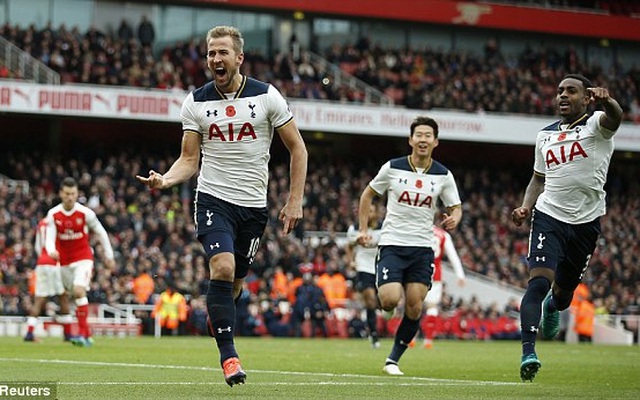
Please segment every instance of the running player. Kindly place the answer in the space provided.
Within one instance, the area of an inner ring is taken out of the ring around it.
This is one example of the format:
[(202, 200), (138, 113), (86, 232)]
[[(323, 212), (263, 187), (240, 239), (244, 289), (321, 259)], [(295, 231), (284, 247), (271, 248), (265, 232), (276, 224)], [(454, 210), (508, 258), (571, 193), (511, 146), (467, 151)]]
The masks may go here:
[(240, 294), (244, 280), (259, 248), (268, 218), (267, 199), (269, 152), (274, 132), (277, 132), (290, 154), (290, 190), (288, 200), (278, 215), (284, 226), (283, 234), (289, 234), (302, 217), (303, 192), (307, 166), (307, 151), (292, 114), (284, 98), (274, 86), (240, 74), (240, 67), (244, 60), (244, 40), (240, 31), (235, 27), (217, 26), (207, 33), (207, 63), (214, 80), (191, 92), (184, 101), (181, 113), (183, 130), (181, 155), (165, 174), (151, 170), (148, 177), (136, 176), (140, 181), (152, 188), (165, 189), (189, 179), (200, 170), (196, 191), (196, 234), (206, 253), (210, 274), (207, 303), (211, 332), (216, 340), (225, 380), (230, 386), (245, 382), (246, 374), (241, 366), (234, 342), (235, 322), (235, 300)]
[(96, 234), (104, 250), (105, 259), (104, 263), (110, 269), (115, 266), (113, 250), (106, 231), (98, 219), (94, 211), (83, 205), (77, 203), (78, 195), (78, 185), (73, 178), (67, 177), (62, 182), (59, 194), (62, 202), (48, 211), (47, 218), (47, 226), (45, 242), (46, 250), (53, 260), (59, 262), (61, 267), (60, 271), (64, 288), (66, 292), (74, 296), (76, 307), (76, 316), (78, 323), (79, 336), (72, 338), (71, 342), (76, 345), (88, 347), (94, 344), (88, 322), (88, 300), (86, 292), (89, 288), (94, 266), (94, 255), (89, 242), (89, 231)]
[(461, 202), (453, 174), (442, 164), (432, 159), (433, 150), (438, 146), (438, 126), (435, 120), (427, 117), (417, 117), (410, 126), (409, 144), (413, 150), (410, 155), (390, 160), (382, 166), (378, 173), (365, 189), (360, 197), (358, 244), (365, 246), (371, 241), (368, 225), (370, 207), (374, 196), (387, 195), (387, 213), (382, 227), (376, 271), (379, 301), (383, 310), (388, 311), (395, 308), (404, 295), (405, 301), (404, 315), (397, 331), (393, 347), (382, 371), (391, 375), (404, 375), (398, 366), (399, 360), (418, 330), (424, 300), (432, 283), (434, 255), (433, 246), (433, 226), (439, 198), (447, 209), (440, 224), (449, 231), (458, 225), (462, 217)]
[[(538, 133), (536, 141), (533, 175), (526, 189), (521, 206), (514, 209), (511, 215), (513, 221), (518, 227), (531, 215), (531, 224), (528, 259), (530, 278), (521, 306), (522, 355), (520, 367), (520, 379), (532, 381), (542, 365), (535, 352), (536, 337), (542, 318), (542, 337), (549, 339), (554, 337), (559, 333), (560, 323), (559, 312), (570, 306), (574, 291), (584, 275), (600, 234), (600, 217), (606, 213), (605, 193), (604, 189), (610, 160), (614, 150), (614, 136), (620, 125), (623, 111), (617, 101), (612, 98), (606, 88), (596, 87), (584, 76), (571, 74), (566, 76), (558, 85), (556, 97), (557, 106), (561, 119), (546, 127)], [(604, 111), (587, 112), (591, 103), (602, 106)]]

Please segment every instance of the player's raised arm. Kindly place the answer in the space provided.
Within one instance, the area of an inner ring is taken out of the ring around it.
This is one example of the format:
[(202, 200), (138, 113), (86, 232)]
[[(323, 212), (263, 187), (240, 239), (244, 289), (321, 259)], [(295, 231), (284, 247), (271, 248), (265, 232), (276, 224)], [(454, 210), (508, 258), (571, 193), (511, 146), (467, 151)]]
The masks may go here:
[(136, 174), (136, 178), (142, 183), (151, 188), (164, 189), (185, 181), (192, 177), (198, 170), (199, 165), (201, 137), (199, 133), (187, 130), (183, 134), (180, 157), (174, 163), (169, 170), (164, 175), (151, 169), (147, 178)]
[(615, 132), (619, 127), (622, 120), (623, 111), (618, 102), (610, 96), (608, 91), (606, 88), (596, 87), (586, 88), (590, 101), (602, 106), (604, 108), (605, 114), (600, 117), (600, 123), (602, 127)]

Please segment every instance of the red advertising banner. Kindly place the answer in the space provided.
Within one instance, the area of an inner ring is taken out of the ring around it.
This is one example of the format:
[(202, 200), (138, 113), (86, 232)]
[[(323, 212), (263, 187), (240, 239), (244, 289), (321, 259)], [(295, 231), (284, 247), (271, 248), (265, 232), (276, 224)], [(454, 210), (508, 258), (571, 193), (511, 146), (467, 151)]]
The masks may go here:
[(543, 32), (564, 35), (586, 36), (601, 38), (640, 41), (640, 18), (617, 16), (596, 13), (568, 11), (519, 6), (496, 5), (481, 3), (445, 0), (404, 0), (398, 1), (378, 0), (200, 0), (200, 3), (217, 4), (229, 7), (298, 11), (338, 15), (389, 19), (493, 28), (522, 31)]

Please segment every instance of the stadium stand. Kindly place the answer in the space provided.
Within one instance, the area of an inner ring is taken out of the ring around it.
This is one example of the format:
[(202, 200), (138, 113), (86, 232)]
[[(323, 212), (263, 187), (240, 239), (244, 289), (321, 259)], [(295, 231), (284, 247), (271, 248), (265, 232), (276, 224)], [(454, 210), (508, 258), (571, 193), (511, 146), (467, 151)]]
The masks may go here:
[[(356, 103), (365, 102), (365, 90), (336, 82), (327, 65), (336, 65), (346, 76), (352, 76), (383, 93), (396, 104), (417, 109), (456, 109), (471, 112), (491, 112), (554, 115), (555, 83), (567, 73), (580, 73), (590, 77), (594, 84), (610, 88), (625, 111), (625, 120), (640, 121), (640, 72), (637, 66), (614, 65), (606, 70), (598, 63), (585, 63), (574, 47), (562, 52), (553, 47), (539, 48), (526, 47), (514, 57), (503, 54), (494, 40), (488, 40), (481, 54), (460, 50), (387, 48), (368, 42), (364, 34), (357, 43), (335, 44), (322, 51), (322, 58), (305, 50), (297, 60), (291, 53), (278, 53), (269, 58), (257, 51), (247, 53), (244, 72), (262, 80), (272, 82), (288, 97)], [(192, 89), (205, 83), (210, 78), (205, 62), (205, 41), (192, 39), (161, 50), (160, 55), (154, 55), (150, 46), (143, 46), (136, 40), (125, 41), (117, 36), (107, 34), (94, 27), (83, 33), (62, 25), (56, 30), (48, 26), (39, 31), (33, 24), (25, 29), (5, 24), (0, 30), (0, 35), (59, 73), (63, 83), (99, 84), (164, 89)]]
[[(91, 161), (72, 159), (61, 162), (50, 156), (41, 157), (27, 154), (4, 154), (2, 169), (9, 175), (29, 182), (29, 192), (3, 190), (0, 199), (0, 233), (0, 263), (2, 274), (3, 315), (22, 315), (29, 306), (28, 276), (33, 262), (33, 225), (56, 200), (56, 186), (68, 171), (73, 171), (80, 184), (82, 200), (95, 210), (110, 234), (118, 260), (116, 270), (108, 270), (98, 261), (89, 296), (92, 303), (117, 304), (139, 304), (132, 281), (144, 270), (155, 276), (155, 293), (161, 293), (171, 281), (194, 302), (205, 292), (207, 276), (203, 255), (193, 234), (191, 190), (185, 188), (167, 193), (142, 191), (130, 172), (170, 164), (171, 159), (135, 156), (124, 151)], [(349, 270), (342, 246), (335, 240), (315, 247), (304, 239), (303, 231), (328, 231), (335, 235), (345, 232), (349, 224), (354, 222), (357, 194), (375, 170), (363, 170), (359, 163), (313, 163), (310, 171), (306, 192), (307, 217), (295, 237), (281, 237), (276, 215), (272, 214), (254, 270), (247, 280), (248, 298), (246, 303), (247, 313), (257, 319), (254, 328), (243, 332), (251, 335), (264, 321), (260, 304), (266, 301), (274, 304), (290, 300), (274, 291), (276, 269), (282, 269), (286, 277), (285, 287), (307, 271), (320, 277), (329, 265), (345, 277), (349, 300), (353, 297), (354, 271)], [(527, 279), (525, 262), (527, 231), (515, 229), (507, 219), (507, 212), (517, 200), (527, 178), (499, 167), (470, 168), (458, 167), (457, 174), (465, 204), (465, 217), (454, 239), (465, 267), (502, 283), (523, 287)], [(636, 181), (626, 179), (638, 173), (637, 168), (623, 170), (614, 164), (612, 175), (617, 177), (610, 182), (609, 211), (603, 222), (603, 237), (586, 276), (595, 299), (600, 299), (610, 314), (622, 314), (635, 304), (640, 258), (635, 239), (640, 233), (637, 215), (628, 215), (629, 210), (637, 214), (639, 187)], [(284, 163), (273, 169), (269, 200), (272, 211), (282, 206), (284, 199), (277, 195), (287, 186)], [(451, 293), (443, 313), (450, 316), (468, 312), (464, 303), (455, 306), (455, 293)], [(346, 317), (339, 313), (329, 317), (328, 330), (336, 334), (339, 325), (336, 319)], [(508, 315), (494, 307), (476, 313)], [(471, 332), (454, 332), (453, 336), (483, 338)], [(355, 302), (347, 300), (335, 308), (353, 307)]]

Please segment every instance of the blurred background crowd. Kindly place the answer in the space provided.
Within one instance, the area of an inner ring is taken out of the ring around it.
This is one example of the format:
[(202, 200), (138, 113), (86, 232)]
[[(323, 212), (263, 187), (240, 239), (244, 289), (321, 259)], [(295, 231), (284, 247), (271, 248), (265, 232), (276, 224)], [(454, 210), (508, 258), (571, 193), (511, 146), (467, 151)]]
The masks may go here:
[[(610, 88), (625, 111), (625, 119), (640, 122), (640, 105), (639, 100), (640, 70), (637, 65), (620, 65), (616, 62), (609, 68), (582, 60), (579, 52), (574, 46), (562, 51), (552, 47), (526, 47), (517, 55), (504, 55), (494, 39), (488, 40), (482, 51), (448, 50), (427, 47), (422, 49), (384, 47), (364, 34), (355, 41), (347, 40), (322, 49), (312, 43), (310, 51), (279, 51), (268, 56), (259, 50), (248, 50), (243, 68), (244, 73), (275, 85), (286, 97), (361, 103), (366, 99), (363, 91), (335, 79), (333, 70), (327, 67), (328, 62), (390, 97), (396, 104), (415, 109), (429, 110), (435, 108), (461, 110), (469, 112), (492, 112), (555, 115), (554, 100), (557, 82), (567, 73), (580, 73), (590, 77), (595, 85)], [(169, 89), (192, 90), (210, 80), (211, 76), (206, 65), (206, 44), (203, 38), (180, 41), (156, 52), (152, 51), (153, 35), (141, 28), (149, 21), (143, 20), (136, 31), (124, 19), (116, 32), (106, 33), (93, 26), (85, 32), (63, 25), (38, 29), (34, 25), (23, 27), (6, 24), (0, 28), (0, 34), (60, 74), (63, 82)], [(5, 70), (5, 77), (20, 78)], [(321, 58), (311, 57), (317, 53)]]
[[(58, 203), (57, 190), (62, 179), (70, 174), (79, 181), (81, 202), (94, 209), (110, 235), (116, 255), (116, 267), (110, 270), (102, 264), (100, 244), (95, 243), (97, 262), (89, 296), (91, 303), (118, 304), (152, 304), (157, 294), (172, 286), (188, 297), (194, 330), (202, 334), (206, 314), (203, 296), (206, 292), (208, 276), (204, 255), (193, 233), (193, 186), (189, 184), (167, 191), (148, 191), (134, 179), (135, 174), (151, 169), (163, 171), (174, 159), (121, 151), (104, 158), (80, 159), (61, 159), (41, 154), (3, 154), (2, 169), (15, 179), (29, 182), (29, 190), (3, 188), (0, 194), (0, 275), (2, 282), (2, 313), (8, 315), (25, 315), (31, 304), (29, 280), (35, 260), (33, 248), (34, 228), (49, 208)], [(345, 254), (343, 237), (349, 225), (356, 222), (358, 195), (377, 170), (363, 163), (334, 160), (323, 162), (311, 159), (305, 193), (305, 218), (293, 235), (282, 236), (277, 214), (284, 204), (288, 186), (287, 166), (283, 163), (272, 166), (269, 193), (270, 220), (259, 251), (247, 280), (247, 290), (240, 304), (239, 320), (245, 327), (243, 334), (265, 333), (272, 314), (292, 311), (281, 306), (282, 301), (293, 308), (297, 301), (296, 290), (303, 282), (303, 274), (311, 274), (311, 282), (323, 288), (324, 299), (318, 298), (313, 302), (324, 303), (323, 320), (334, 307), (350, 310), (349, 321), (361, 310), (354, 291), (355, 270)], [(518, 202), (529, 175), (500, 167), (467, 168), (454, 166), (464, 204), (464, 218), (453, 238), (465, 268), (494, 280), (496, 284), (525, 287), (527, 279), (526, 259), (528, 230), (515, 227), (509, 220), (509, 212)], [(585, 277), (600, 314), (633, 314), (640, 302), (640, 250), (636, 239), (640, 233), (639, 197), (638, 171), (613, 164), (608, 190), (608, 214), (603, 220), (603, 236)], [(442, 315), (512, 315), (518, 304), (510, 304), (510, 309), (499, 309), (496, 305), (486, 307), (456, 299), (455, 288), (447, 288)], [(286, 329), (292, 335), (294, 326), (279, 314), (273, 329)], [(307, 232), (327, 232), (325, 240), (311, 240)]]

